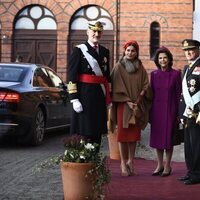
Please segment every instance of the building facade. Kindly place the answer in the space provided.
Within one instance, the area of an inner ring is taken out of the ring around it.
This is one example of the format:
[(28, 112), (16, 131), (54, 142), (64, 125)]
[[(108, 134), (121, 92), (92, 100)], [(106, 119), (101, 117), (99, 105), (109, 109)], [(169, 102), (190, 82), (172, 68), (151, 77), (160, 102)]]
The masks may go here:
[[(169, 48), (174, 56), (174, 67), (181, 70), (186, 62), (185, 57), (181, 49), (181, 41), (186, 38), (200, 38), (198, 31), (194, 35), (193, 30), (199, 30), (196, 24), (199, 24), (199, 14), (194, 13), (195, 3), (200, 0), (123, 0), (50, 0), (0, 0), (0, 62), (6, 62), (15, 61), (17, 57), (21, 57), (23, 62), (40, 63), (45, 64), (55, 69), (62, 78), (66, 81), (66, 74), (69, 57), (74, 46), (86, 40), (86, 36), (87, 22), (91, 20), (99, 20), (106, 23), (104, 34), (102, 40), (102, 44), (110, 49), (111, 55), (111, 67), (113, 67), (115, 62), (122, 56), (124, 42), (131, 39), (137, 40), (140, 47), (140, 57), (145, 67), (149, 72), (155, 69), (153, 58), (154, 52), (158, 47), (163, 45)], [(193, 12), (197, 17), (195, 23), (195, 29), (193, 26)]]
[(200, 1), (198, 0), (193, 0), (193, 6), (194, 10), (193, 19), (193, 38), (199, 41), (200, 41), (200, 30), (199, 32), (200, 28), (200, 8), (199, 10), (200, 6)]

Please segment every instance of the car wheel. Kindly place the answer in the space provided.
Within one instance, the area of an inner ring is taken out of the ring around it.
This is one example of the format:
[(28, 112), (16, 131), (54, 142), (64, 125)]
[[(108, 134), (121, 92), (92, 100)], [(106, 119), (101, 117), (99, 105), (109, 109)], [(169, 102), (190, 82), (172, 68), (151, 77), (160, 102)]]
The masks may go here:
[(28, 132), (28, 134), (22, 136), (17, 139), (17, 142), (24, 145), (31, 145), (36, 146), (40, 145), (43, 141), (45, 133), (45, 117), (44, 113), (41, 108), (37, 108), (37, 110), (35, 116)]
[(31, 136), (31, 141), (30, 141), (32, 145), (40, 145), (43, 141), (45, 133), (45, 117), (43, 111), (40, 109), (42, 108), (38, 108), (36, 113), (34, 121), (31, 130), (32, 128), (31, 132), (32, 138)]

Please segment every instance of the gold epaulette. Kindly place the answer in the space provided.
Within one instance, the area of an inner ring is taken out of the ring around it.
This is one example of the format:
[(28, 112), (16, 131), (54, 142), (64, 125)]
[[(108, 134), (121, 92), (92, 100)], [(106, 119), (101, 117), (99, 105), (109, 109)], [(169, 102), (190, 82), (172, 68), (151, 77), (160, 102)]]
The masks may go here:
[(67, 84), (68, 92), (69, 94), (76, 93), (77, 93), (77, 84), (76, 83), (72, 83), (71, 81)]

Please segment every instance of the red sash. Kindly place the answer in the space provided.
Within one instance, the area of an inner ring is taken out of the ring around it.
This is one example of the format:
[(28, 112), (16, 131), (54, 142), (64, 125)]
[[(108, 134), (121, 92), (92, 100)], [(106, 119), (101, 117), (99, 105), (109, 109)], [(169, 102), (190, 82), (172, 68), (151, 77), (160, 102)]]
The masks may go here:
[(109, 85), (107, 79), (103, 76), (90, 75), (86, 74), (80, 74), (78, 80), (81, 82), (88, 83), (103, 84), (105, 88), (106, 94), (105, 93), (106, 99), (106, 103), (108, 106), (111, 102), (111, 99), (109, 89)]

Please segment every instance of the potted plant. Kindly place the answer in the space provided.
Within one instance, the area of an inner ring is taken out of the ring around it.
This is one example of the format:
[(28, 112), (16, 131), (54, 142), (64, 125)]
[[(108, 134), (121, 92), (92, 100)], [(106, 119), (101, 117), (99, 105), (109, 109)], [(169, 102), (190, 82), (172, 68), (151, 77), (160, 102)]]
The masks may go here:
[(108, 141), (109, 153), (110, 159), (116, 160), (120, 160), (120, 155), (117, 139), (117, 128), (113, 128), (111, 125), (111, 109), (109, 109), (108, 112), (108, 122), (107, 120), (108, 133), (107, 137)]
[(60, 164), (61, 170), (62, 179), (63, 183), (64, 197), (65, 200), (74, 200), (91, 199), (89, 200), (96, 199), (105, 199), (105, 185), (109, 183), (111, 178), (111, 173), (109, 169), (106, 160), (108, 158), (97, 151), (99, 145), (95, 143), (93, 144), (86, 138), (82, 136), (77, 135), (73, 135), (67, 137), (63, 139), (64, 151), (62, 155), (55, 156), (48, 159), (39, 164), (35, 169), (40, 170), (43, 168), (57, 164)]
[(116, 160), (120, 160), (120, 155), (117, 139), (117, 129), (115, 129), (114, 132), (109, 131), (108, 136), (107, 134), (108, 141), (109, 151), (110, 159)]

